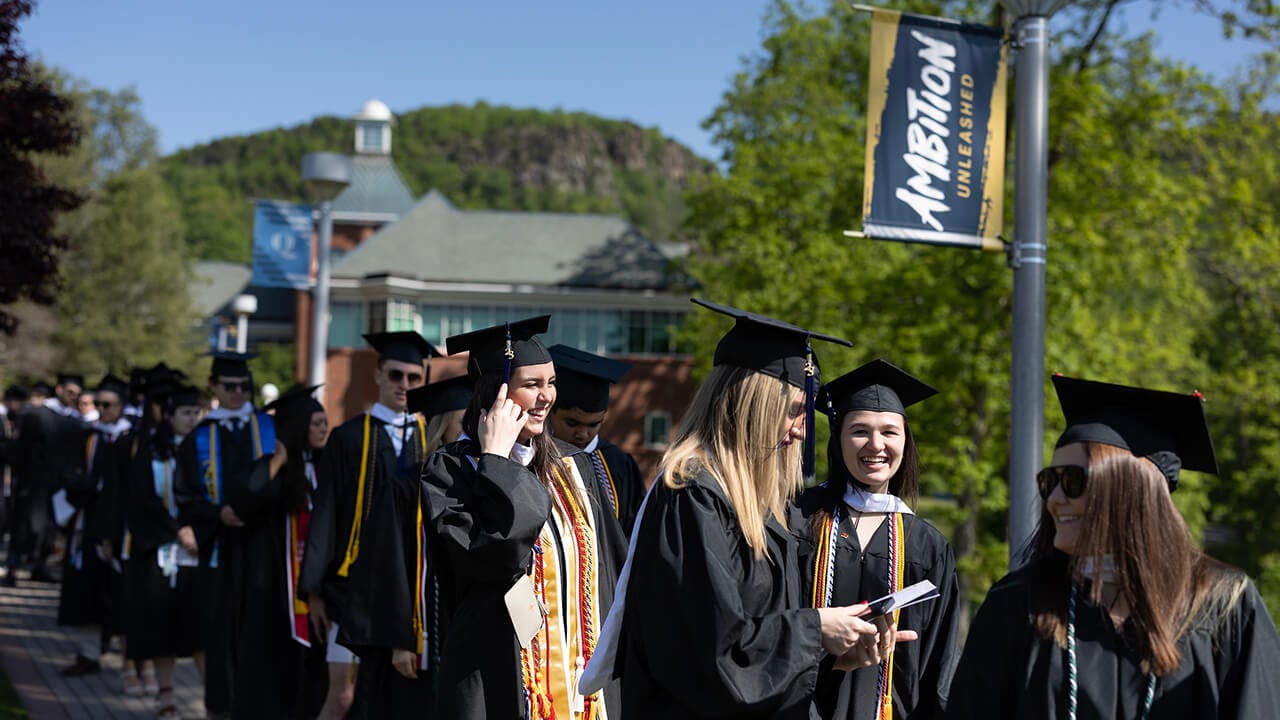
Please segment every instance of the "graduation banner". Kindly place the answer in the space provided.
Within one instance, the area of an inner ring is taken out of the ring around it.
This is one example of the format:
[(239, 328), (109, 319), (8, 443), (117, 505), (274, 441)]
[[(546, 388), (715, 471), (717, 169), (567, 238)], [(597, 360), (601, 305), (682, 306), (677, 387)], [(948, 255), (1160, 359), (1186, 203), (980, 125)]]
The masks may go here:
[(255, 210), (253, 245), (252, 284), (261, 287), (277, 287), (307, 290), (310, 284), (310, 244), (313, 226), (312, 211), (309, 206), (280, 201), (257, 200)]
[(1006, 79), (1007, 61), (1002, 29), (877, 9), (873, 13), (863, 214), (863, 233), (872, 238), (989, 249), (1003, 247), (997, 237), (1002, 230), (1005, 151)]

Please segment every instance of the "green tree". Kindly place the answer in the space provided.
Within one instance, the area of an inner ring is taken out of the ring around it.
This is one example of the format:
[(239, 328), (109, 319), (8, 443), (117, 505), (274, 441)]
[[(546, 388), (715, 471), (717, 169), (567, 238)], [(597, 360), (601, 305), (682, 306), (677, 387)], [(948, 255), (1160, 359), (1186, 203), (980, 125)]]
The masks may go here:
[[(928, 505), (954, 542), (966, 597), (976, 602), (1005, 567), (1009, 395), (1011, 275), (1001, 257), (961, 250), (844, 239), (840, 231), (860, 226), (870, 19), (840, 2), (816, 14), (779, 0), (766, 16), (763, 48), (744, 67), (706, 123), (720, 145), (727, 174), (705, 178), (689, 196), (689, 226), (699, 239), (690, 266), (707, 296), (852, 339), (854, 351), (823, 352), (824, 371), (833, 375), (879, 355), (890, 358), (942, 388), (941, 395), (912, 412), (913, 427), (921, 444), (924, 491), (955, 502)], [(1116, 37), (1107, 27), (1117, 2), (1084, 2), (1058, 44), (1052, 86), (1047, 368), (1081, 376), (1191, 390), (1206, 378), (1206, 362), (1195, 350), (1212, 317), (1213, 299), (1205, 290), (1198, 266), (1202, 238), (1191, 232), (1209, 212), (1209, 185), (1196, 152), (1224, 99), (1202, 76), (1154, 56), (1150, 39)], [(1175, 498), (1196, 533), (1204, 527), (1208, 506), (1206, 482), (1188, 474)], [(978, 20), (994, 18), (994, 4), (973, 2), (903, 2), (901, 9)], [(689, 331), (708, 349), (723, 327), (705, 314), (695, 314)], [(1048, 400), (1046, 439), (1051, 443), (1061, 428), (1056, 402)]]
[(57, 326), (51, 341), (62, 351), (64, 365), (91, 371), (125, 372), (130, 367), (160, 361), (181, 362), (190, 351), (193, 322), (189, 300), (190, 266), (177, 204), (154, 164), (157, 155), (154, 129), (143, 118), (136, 93), (131, 89), (115, 92), (92, 88), (49, 70), (54, 83), (71, 99), (86, 132), (74, 154), (46, 160), (46, 172), (89, 196), (87, 204), (64, 218), (68, 247), (59, 269), (62, 288), (57, 300)]

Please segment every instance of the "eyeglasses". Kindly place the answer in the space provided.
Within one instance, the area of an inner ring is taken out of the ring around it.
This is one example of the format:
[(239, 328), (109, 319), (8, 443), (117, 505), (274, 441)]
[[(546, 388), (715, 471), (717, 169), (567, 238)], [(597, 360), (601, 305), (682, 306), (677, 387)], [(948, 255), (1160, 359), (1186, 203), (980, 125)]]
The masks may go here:
[(105, 409), (113, 407), (117, 403), (109, 401), (96, 401), (96, 407), (100, 408)]
[(387, 376), (391, 382), (398, 383), (407, 378), (410, 385), (416, 385), (421, 383), (424, 377), (422, 373), (416, 373), (412, 372), (406, 373), (398, 369), (392, 369), (387, 372)]
[(247, 393), (252, 390), (252, 381), (248, 380), (235, 382), (221, 381), (220, 384), (226, 392), (234, 392), (238, 390)]
[(1064, 495), (1069, 498), (1074, 499), (1079, 498), (1083, 493), (1086, 487), (1088, 473), (1087, 468), (1077, 465), (1048, 466), (1036, 474), (1037, 485), (1042, 499), (1047, 499), (1057, 485), (1061, 484)]

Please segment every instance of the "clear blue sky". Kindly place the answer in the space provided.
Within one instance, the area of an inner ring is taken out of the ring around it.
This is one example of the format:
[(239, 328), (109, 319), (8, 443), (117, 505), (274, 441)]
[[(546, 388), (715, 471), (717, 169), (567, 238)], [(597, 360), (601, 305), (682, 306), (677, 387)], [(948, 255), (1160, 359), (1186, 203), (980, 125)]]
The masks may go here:
[[(167, 151), (224, 136), (301, 123), (321, 114), (352, 115), (370, 98), (379, 98), (397, 112), (427, 105), (472, 102), (585, 111), (656, 127), (708, 158), (717, 155), (700, 123), (716, 105), (742, 59), (760, 48), (762, 17), (771, 0), (653, 0), (625, 4), (608, 0), (553, 0), (549, 2), (381, 0), (335, 4), (290, 0), (217, 0), (39, 0), (35, 14), (20, 26), (20, 39), (30, 53), (95, 85), (116, 90), (133, 84), (140, 94), (147, 119), (159, 129), (162, 148)], [(1141, 0), (1124, 18), (1132, 31), (1151, 26), (1161, 35), (1160, 50), (1195, 64), (1222, 78), (1260, 48), (1244, 41), (1225, 42), (1212, 22), (1168, 2), (1153, 27), (1149, 10), (1156, 0)]]

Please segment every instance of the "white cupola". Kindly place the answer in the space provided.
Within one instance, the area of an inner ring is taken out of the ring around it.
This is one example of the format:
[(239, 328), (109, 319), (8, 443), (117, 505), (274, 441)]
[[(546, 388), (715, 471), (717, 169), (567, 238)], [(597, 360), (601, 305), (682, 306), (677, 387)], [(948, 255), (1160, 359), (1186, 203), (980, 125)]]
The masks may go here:
[(366, 103), (360, 112), (355, 115), (356, 124), (355, 133), (355, 149), (358, 154), (374, 154), (389, 155), (391, 151), (391, 125), (394, 118), (387, 105), (378, 100), (374, 99)]

